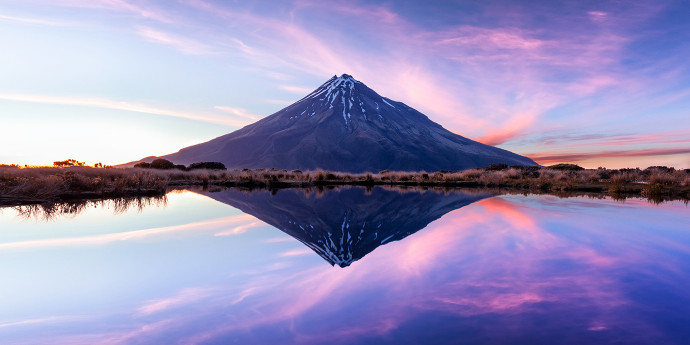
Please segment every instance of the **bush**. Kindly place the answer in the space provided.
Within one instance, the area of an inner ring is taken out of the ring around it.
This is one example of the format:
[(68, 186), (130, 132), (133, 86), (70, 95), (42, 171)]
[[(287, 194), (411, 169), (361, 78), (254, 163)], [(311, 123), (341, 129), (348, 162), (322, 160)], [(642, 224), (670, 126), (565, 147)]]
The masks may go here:
[(175, 167), (175, 164), (170, 161), (166, 160), (167, 159), (158, 158), (151, 162), (150, 167), (150, 168), (155, 169), (159, 169), (163, 170), (172, 169)]
[(135, 164), (134, 167), (137, 168), (151, 168), (151, 164), (146, 162), (140, 162), (142, 163)]
[(579, 171), (584, 170), (584, 168), (575, 164), (555, 164), (557, 165), (548, 166), (547, 168), (555, 170), (575, 171)]
[(74, 159), (66, 159), (68, 160), (61, 161), (57, 161), (53, 162), (53, 165), (57, 167), (68, 167), (81, 166), (79, 167), (85, 166), (85, 162), (80, 162)]
[(611, 173), (605, 168), (599, 167), (596, 171), (596, 173), (599, 179), (603, 179), (606, 180), (611, 178)]
[(224, 164), (219, 162), (201, 162), (197, 163), (193, 163), (189, 165), (186, 169), (189, 170), (201, 169), (218, 170), (227, 170)]
[(491, 163), (487, 168), (486, 166), (485, 170), (490, 171), (499, 171), (508, 169), (508, 165), (503, 163)]

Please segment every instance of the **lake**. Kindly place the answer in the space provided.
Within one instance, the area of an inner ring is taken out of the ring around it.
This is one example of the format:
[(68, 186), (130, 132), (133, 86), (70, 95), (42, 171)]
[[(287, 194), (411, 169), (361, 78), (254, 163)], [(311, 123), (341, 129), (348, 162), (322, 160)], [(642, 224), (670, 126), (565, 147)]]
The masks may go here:
[(690, 336), (690, 207), (680, 200), (656, 204), (640, 199), (617, 200), (588, 197), (561, 198), (550, 195), (509, 195), (480, 190), (435, 190), (344, 187), (331, 189), (172, 191), (165, 198), (58, 205), (52, 208), (26, 207), (0, 209), (0, 344), (478, 344), (686, 344)]

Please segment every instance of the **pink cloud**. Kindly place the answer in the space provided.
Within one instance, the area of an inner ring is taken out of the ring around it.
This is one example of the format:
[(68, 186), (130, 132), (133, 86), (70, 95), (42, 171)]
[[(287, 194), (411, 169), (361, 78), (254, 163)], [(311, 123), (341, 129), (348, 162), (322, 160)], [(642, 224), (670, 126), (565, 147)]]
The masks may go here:
[[(505, 143), (549, 130), (547, 114), (560, 106), (583, 102), (593, 95), (612, 92), (620, 94), (620, 100), (614, 105), (590, 105), (566, 125), (572, 128), (589, 128), (605, 117), (626, 116), (618, 113), (620, 105), (649, 94), (650, 77), (665, 83), (682, 77), (682, 71), (669, 72), (665, 76), (647, 69), (628, 74), (622, 63), (629, 43), (636, 37), (630, 32), (635, 23), (655, 14), (659, 6), (639, 5), (626, 10), (628, 20), (612, 11), (583, 9), (575, 15), (587, 22), (567, 29), (522, 25), (509, 18), (531, 18), (536, 14), (514, 8), (512, 13), (496, 13), (496, 22), (492, 26), (470, 25), (447, 25), (431, 30), (396, 12), (393, 5), (372, 5), (360, 3), (325, 4), (317, 1), (302, 0), (282, 6), (279, 14), (255, 9), (250, 10), (199, 0), (183, 0), (189, 11), (197, 10), (218, 20), (207, 26), (193, 18), (176, 16), (174, 12), (148, 4), (119, 0), (102, 0), (86, 4), (68, 0), (67, 5), (98, 8), (128, 13), (163, 24), (175, 23), (196, 29), (203, 24), (204, 29), (188, 35), (174, 34), (161, 25), (155, 28), (148, 23), (136, 33), (154, 43), (167, 44), (187, 54), (222, 52), (223, 56), (242, 57), (259, 72), (281, 80), (282, 90), (302, 94), (313, 88), (288, 85), (294, 75), (307, 74), (325, 79), (335, 74), (349, 73), (384, 95), (403, 102), (425, 113), (451, 131), (493, 145)], [(367, 32), (365, 39), (359, 39), (347, 30), (341, 30), (343, 23)], [(333, 16), (333, 21), (328, 25), (309, 19), (315, 16)], [(269, 96), (267, 102), (279, 105), (288, 105), (295, 100), (277, 100)], [(685, 99), (686, 91), (667, 97), (669, 102)], [(238, 119), (237, 125), (247, 124)]]
[(626, 150), (620, 150), (616, 151), (612, 150), (606, 151), (580, 152), (553, 152), (531, 153), (526, 155), (541, 164), (555, 163), (560, 162), (576, 162), (584, 160), (590, 160), (598, 158), (623, 157), (641, 157), (667, 155), (677, 155), (690, 154), (690, 148), (684, 147), (678, 148), (656, 148), (648, 149)]
[(438, 46), (447, 46), (453, 49), (464, 49), (470, 46), (473, 48), (488, 51), (492, 51), (496, 49), (505, 50), (524, 50), (526, 51), (535, 50), (543, 47), (545, 43), (543, 40), (527, 37), (521, 30), (511, 29), (493, 29), (470, 26), (461, 26), (451, 30), (426, 34), (432, 41), (431, 43)]

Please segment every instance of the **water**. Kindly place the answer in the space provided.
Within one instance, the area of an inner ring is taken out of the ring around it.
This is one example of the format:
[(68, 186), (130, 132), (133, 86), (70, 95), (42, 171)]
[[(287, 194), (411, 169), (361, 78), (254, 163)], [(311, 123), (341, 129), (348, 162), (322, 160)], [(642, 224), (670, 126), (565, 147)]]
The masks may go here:
[(91, 204), (68, 208), (72, 213), (46, 212), (39, 208), (3, 209), (0, 213), (0, 344), (278, 344), (295, 343), (318, 344), (463, 344), (489, 343), (514, 344), (685, 344), (690, 335), (690, 208), (681, 201), (654, 205), (643, 200), (629, 199), (624, 202), (582, 197), (562, 199), (554, 196), (497, 195), (488, 191), (434, 191), (343, 188), (329, 191), (281, 190), (274, 194), (268, 191), (172, 192), (165, 199), (146, 202)]

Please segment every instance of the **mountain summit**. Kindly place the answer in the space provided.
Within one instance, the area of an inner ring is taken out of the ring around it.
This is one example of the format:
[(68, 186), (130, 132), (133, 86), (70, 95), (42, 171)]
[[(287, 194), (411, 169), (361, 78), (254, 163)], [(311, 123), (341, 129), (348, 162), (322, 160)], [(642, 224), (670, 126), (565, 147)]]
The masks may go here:
[[(419, 171), (458, 170), (486, 166), (492, 163), (504, 163), (510, 165), (537, 165), (531, 159), (494, 147), (482, 144), (450, 132), (421, 113), (403, 103), (382, 96), (347, 74), (334, 76), (314, 91), (295, 103), (271, 115), (238, 130), (206, 142), (185, 148), (176, 153), (161, 157), (179, 164), (207, 161), (221, 162), (229, 168), (321, 169), (348, 172), (380, 171), (384, 169), (404, 171)], [(144, 161), (151, 161), (157, 157), (148, 157)]]

